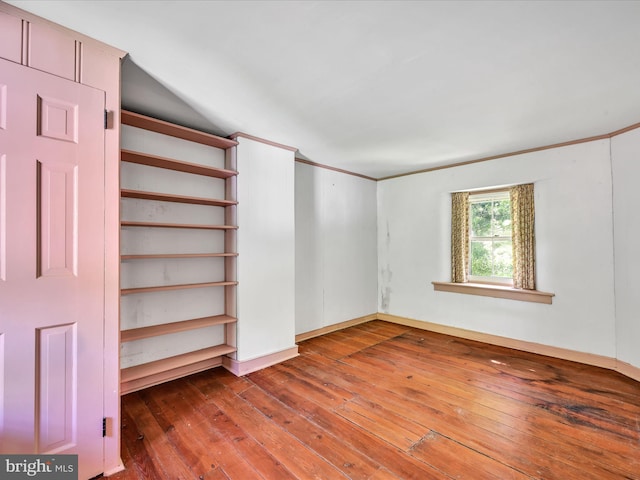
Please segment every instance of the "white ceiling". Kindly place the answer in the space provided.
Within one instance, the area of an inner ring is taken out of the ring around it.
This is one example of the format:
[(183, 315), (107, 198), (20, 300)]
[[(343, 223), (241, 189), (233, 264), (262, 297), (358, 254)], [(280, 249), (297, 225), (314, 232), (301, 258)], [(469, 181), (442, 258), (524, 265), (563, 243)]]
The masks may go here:
[(239, 131), (298, 148), (302, 158), (378, 178), (401, 173), (607, 133), (640, 122), (640, 1), (260, 1), (12, 0), (7, 2), (126, 51), (131, 55), (123, 68), (123, 103), (146, 113), (155, 113), (224, 135)]

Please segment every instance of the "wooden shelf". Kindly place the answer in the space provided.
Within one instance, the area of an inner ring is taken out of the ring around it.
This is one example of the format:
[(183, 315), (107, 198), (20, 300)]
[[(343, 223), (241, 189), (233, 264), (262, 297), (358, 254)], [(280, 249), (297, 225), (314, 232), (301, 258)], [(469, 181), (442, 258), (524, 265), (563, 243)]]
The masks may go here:
[(128, 342), (163, 335), (176, 333), (208, 327), (216, 325), (227, 324), (236, 322), (236, 318), (226, 315), (218, 315), (195, 319), (150, 326), (131, 329), (121, 331), (121, 342)]
[(221, 281), (219, 282), (208, 282), (188, 284), (167, 285), (161, 286), (140, 287), (121, 289), (121, 295), (125, 295), (149, 292), (154, 292), (176, 290), (211, 287), (230, 286), (234, 286), (239, 283), (235, 281)]
[[(216, 309), (223, 314), (128, 329), (120, 332), (120, 344), (147, 339), (144, 344), (149, 350), (149, 355), (162, 356), (164, 351), (160, 336), (181, 333), (191, 339), (208, 333), (199, 329), (215, 326), (221, 344), (127, 368), (121, 369), (121, 395), (222, 365), (224, 355), (235, 352), (237, 314), (236, 309), (236, 256), (237, 205), (236, 186), (237, 166), (234, 148), (238, 142), (129, 111), (121, 110), (122, 124), (168, 136), (224, 150), (224, 164), (223, 168), (125, 149), (121, 150), (120, 162), (147, 166), (143, 173), (153, 177), (162, 174), (158, 169), (174, 172), (171, 178), (183, 186), (182, 192), (191, 193), (190, 184), (210, 178), (216, 179), (212, 185), (216, 187), (211, 193), (200, 191), (206, 196), (222, 195), (221, 199), (167, 193), (165, 188), (156, 186), (161, 192), (130, 189), (121, 189), (121, 198), (221, 207), (221, 225), (167, 222), (167, 217), (157, 217), (155, 221), (147, 221), (147, 217), (137, 217), (146, 221), (125, 220), (120, 222), (122, 231), (132, 228), (178, 229), (174, 232), (166, 232), (174, 241), (168, 250), (181, 253), (167, 253), (157, 246), (150, 246), (156, 253), (121, 254), (121, 262), (157, 259), (196, 259), (183, 265), (201, 272), (212, 267), (211, 262), (203, 262), (198, 259), (221, 257), (221, 261), (216, 261), (210, 278), (222, 278), (222, 281), (153, 286), (154, 282), (163, 283), (161, 276), (151, 276), (143, 283), (151, 286), (121, 289), (121, 296), (141, 294), (137, 299), (150, 302), (156, 299), (151, 293), (177, 291), (176, 295), (183, 298), (179, 291), (210, 287), (223, 288)], [(224, 245), (214, 246), (221, 238), (216, 234), (216, 243), (200, 245), (198, 253), (180, 252), (183, 238), (192, 236), (196, 232), (181, 231), (181, 229), (210, 230), (223, 231)], [(182, 222), (197, 221), (197, 207), (183, 209), (184, 216), (175, 219)], [(165, 137), (169, 150), (157, 152), (169, 156), (181, 151), (179, 143)], [(159, 265), (141, 262), (128, 265), (137, 271)], [(163, 355), (170, 355), (196, 347), (185, 345), (174, 345), (176, 349)], [(127, 315), (137, 315), (139, 306), (127, 303)], [(135, 201), (134, 207), (140, 216), (148, 205)], [(126, 133), (138, 138), (142, 132), (130, 128)], [(221, 151), (212, 152), (212, 159), (220, 159)], [(224, 195), (214, 192), (224, 184)], [(173, 319), (179, 319), (183, 316), (179, 308)], [(208, 345), (217, 342), (215, 333)], [(199, 180), (191, 175), (202, 176)]]
[(237, 205), (236, 201), (217, 199), (212, 199), (172, 194), (154, 192), (122, 189), (121, 192), (121, 197), (126, 198), (132, 198), (148, 200), (164, 201), (177, 203), (181, 203), (225, 207)]
[(236, 348), (229, 345), (223, 344), (147, 363), (126, 368), (121, 370), (121, 395), (187, 375), (208, 369), (222, 364), (222, 356), (235, 352)]
[(212, 225), (190, 224), (161, 223), (156, 222), (121, 221), (121, 227), (139, 227), (162, 228), (173, 228), (196, 229), (223, 230), (234, 230), (238, 228), (237, 226), (227, 225)]
[(194, 363), (211, 358), (235, 352), (237, 348), (227, 345), (219, 345), (175, 356), (122, 369), (121, 374), (121, 381), (126, 382), (138, 379), (161, 372), (165, 370)]
[(121, 151), (121, 161), (177, 171), (182, 172), (224, 179), (237, 175), (238, 171), (217, 168), (199, 164), (181, 161), (149, 154), (123, 149)]
[(155, 259), (176, 258), (196, 258), (219, 257), (237, 257), (239, 253), (228, 253), (203, 253), (181, 254), (133, 254), (121, 255), (121, 260)]
[(211, 134), (167, 122), (126, 110), (121, 110), (121, 122), (126, 125), (132, 126), (162, 134), (214, 147), (225, 149), (235, 146), (239, 142)]

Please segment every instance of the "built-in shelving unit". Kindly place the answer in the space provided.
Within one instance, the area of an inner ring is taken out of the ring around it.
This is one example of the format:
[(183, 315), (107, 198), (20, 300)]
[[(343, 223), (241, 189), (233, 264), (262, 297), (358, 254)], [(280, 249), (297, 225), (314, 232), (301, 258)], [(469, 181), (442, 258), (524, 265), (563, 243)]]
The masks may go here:
[[(121, 306), (121, 393), (124, 394), (222, 364), (222, 357), (235, 353), (236, 303), (236, 229), (236, 172), (234, 141), (135, 113), (122, 110), (123, 144), (127, 138), (126, 128), (133, 127), (129, 134), (136, 139), (138, 135), (144, 139), (130, 142), (146, 148), (132, 148), (128, 145), (120, 151), (123, 168), (121, 196), (123, 202), (121, 252), (122, 271)], [(163, 145), (171, 146), (173, 137), (178, 152), (190, 151), (191, 144), (198, 144), (195, 155), (199, 159), (165, 157), (163, 147), (154, 144), (154, 138)], [(193, 237), (199, 230), (205, 235), (222, 235), (214, 238)], [(215, 160), (200, 158), (210, 150)], [(200, 289), (196, 297), (179, 297)], [(200, 221), (203, 216), (215, 219), (212, 223)], [(206, 182), (212, 182), (212, 193), (208, 192)], [(170, 205), (182, 205), (178, 211)], [(188, 281), (191, 276), (198, 280)]]

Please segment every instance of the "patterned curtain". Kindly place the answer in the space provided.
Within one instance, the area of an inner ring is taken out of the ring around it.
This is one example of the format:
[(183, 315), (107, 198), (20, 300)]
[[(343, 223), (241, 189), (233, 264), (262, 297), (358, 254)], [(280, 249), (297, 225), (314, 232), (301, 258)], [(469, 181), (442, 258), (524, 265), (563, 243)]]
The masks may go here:
[(451, 281), (457, 283), (463, 283), (468, 281), (469, 261), (469, 193), (467, 192), (452, 193), (452, 211), (451, 234), (452, 264), (451, 262), (452, 279)]
[(525, 184), (515, 186), (510, 188), (510, 194), (512, 225), (513, 259), (513, 278), (514, 288), (535, 290), (535, 234), (534, 225), (535, 221), (534, 202), (534, 184)]

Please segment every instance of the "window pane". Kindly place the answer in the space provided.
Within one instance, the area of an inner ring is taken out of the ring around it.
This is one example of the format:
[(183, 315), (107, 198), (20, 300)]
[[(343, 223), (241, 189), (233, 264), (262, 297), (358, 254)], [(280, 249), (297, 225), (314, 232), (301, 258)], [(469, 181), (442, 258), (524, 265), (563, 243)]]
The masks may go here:
[(513, 274), (512, 251), (512, 241), (495, 241), (493, 244), (493, 276), (511, 278)]
[(511, 279), (513, 274), (511, 234), (511, 210), (509, 194), (507, 191), (482, 193), (472, 196), (470, 206), (470, 276), (475, 277), (487, 277), (484, 279), (500, 282)]
[(476, 276), (492, 276), (492, 241), (471, 241), (470, 249), (471, 251), (471, 263), (470, 274)]
[(491, 231), (492, 211), (492, 202), (490, 201), (484, 202), (472, 203), (470, 212), (471, 222), (471, 236), (479, 237), (485, 237), (492, 236)]
[(492, 236), (511, 236), (511, 219), (510, 202), (507, 198), (503, 200), (497, 200), (493, 202), (493, 229)]

